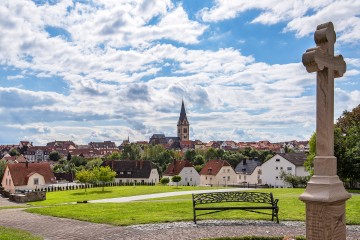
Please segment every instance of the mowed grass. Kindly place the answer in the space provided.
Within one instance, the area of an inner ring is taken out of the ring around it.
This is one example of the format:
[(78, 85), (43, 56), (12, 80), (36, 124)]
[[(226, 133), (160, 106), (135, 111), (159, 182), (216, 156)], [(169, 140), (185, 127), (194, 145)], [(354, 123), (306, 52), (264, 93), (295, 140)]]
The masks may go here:
[[(29, 212), (60, 217), (70, 218), (98, 223), (104, 223), (124, 226), (128, 225), (167, 222), (186, 221), (193, 221), (193, 212), (191, 195), (185, 195), (183, 196), (171, 197), (124, 203), (108, 203), (60, 205), (41, 208), (32, 208), (25, 210)], [(291, 220), (305, 221), (305, 204), (298, 199), (299, 195), (304, 192), (304, 189), (263, 189), (252, 191), (269, 192), (273, 192), (275, 198), (279, 198), (279, 217), (280, 221)], [(271, 216), (267, 215), (238, 210), (226, 211), (198, 217), (198, 220), (213, 219), (230, 219), (267, 220), (271, 220)], [(346, 216), (347, 224), (360, 224), (359, 211), (360, 213), (360, 195), (354, 195), (346, 204)], [(228, 205), (237, 203), (226, 203)], [(270, 210), (265, 212), (269, 214)]]
[(33, 235), (28, 232), (21, 230), (10, 228), (8, 228), (0, 226), (0, 239), (3, 240), (40, 240), (44, 239), (42, 237), (38, 237)]
[(167, 192), (182, 191), (198, 190), (213, 189), (217, 188), (206, 187), (180, 186), (179, 187), (173, 186), (164, 186), (158, 185), (156, 186), (125, 186), (105, 187), (104, 191), (102, 191), (102, 187), (96, 188), (90, 188), (86, 190), (82, 189), (63, 191), (51, 192), (47, 192), (45, 201), (32, 202), (28, 204), (32, 206), (46, 206), (74, 202), (89, 200), (94, 200), (111, 198), (126, 197), (130, 196), (150, 194)]

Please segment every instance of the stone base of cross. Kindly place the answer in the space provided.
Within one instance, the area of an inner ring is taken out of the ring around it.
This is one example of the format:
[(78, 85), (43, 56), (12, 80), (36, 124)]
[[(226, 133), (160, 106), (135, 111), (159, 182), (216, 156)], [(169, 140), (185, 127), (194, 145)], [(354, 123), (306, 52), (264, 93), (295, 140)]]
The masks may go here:
[(346, 240), (345, 203), (351, 196), (345, 189), (342, 182), (337, 175), (337, 161), (334, 155), (334, 77), (340, 77), (346, 72), (346, 64), (341, 55), (334, 57), (334, 44), (336, 40), (336, 36), (333, 24), (330, 22), (318, 26), (315, 32), (314, 37), (317, 47), (309, 49), (303, 55), (303, 62), (308, 72), (317, 72), (316, 121), (316, 156), (314, 162), (314, 174), (308, 183), (305, 191), (299, 198), (306, 203), (306, 240)]

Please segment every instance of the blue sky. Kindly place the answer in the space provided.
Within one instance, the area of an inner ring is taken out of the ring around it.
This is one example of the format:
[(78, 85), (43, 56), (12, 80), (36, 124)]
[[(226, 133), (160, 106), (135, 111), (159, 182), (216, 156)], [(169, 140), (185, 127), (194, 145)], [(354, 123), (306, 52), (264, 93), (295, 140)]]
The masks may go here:
[(275, 1), (210, 0), (202, 1), (185, 0), (91, 1), (49, 1), (1, 0), (0, 5), (0, 115), (0, 144), (16, 143), (22, 140), (29, 140), (39, 145), (56, 140), (72, 140), (79, 144), (85, 144), (91, 141), (113, 140), (118, 144), (129, 136), (131, 141), (146, 140), (154, 133), (163, 133), (169, 136), (175, 136), (182, 98), (184, 100), (191, 129), (190, 139), (250, 141), (268, 140), (272, 142), (292, 140), (308, 140), (315, 128), (315, 74), (308, 74), (301, 62), (302, 54), (309, 48), (314, 47), (313, 33), (317, 25), (330, 21), (334, 23), (337, 34), (336, 54), (342, 54), (347, 62), (347, 71), (344, 77), (335, 80), (335, 121), (344, 110), (350, 110), (360, 103), (360, 2), (356, 1), (301, 1), (293, 0)]

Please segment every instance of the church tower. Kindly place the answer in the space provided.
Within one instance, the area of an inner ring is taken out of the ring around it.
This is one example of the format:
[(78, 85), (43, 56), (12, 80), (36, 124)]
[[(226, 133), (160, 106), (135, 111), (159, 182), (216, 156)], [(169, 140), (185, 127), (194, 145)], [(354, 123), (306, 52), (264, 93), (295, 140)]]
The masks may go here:
[(176, 135), (180, 138), (180, 142), (181, 141), (189, 140), (189, 123), (187, 119), (186, 113), (184, 105), (184, 104), (183, 100), (182, 103), (180, 115), (177, 125), (177, 130), (178, 134)]

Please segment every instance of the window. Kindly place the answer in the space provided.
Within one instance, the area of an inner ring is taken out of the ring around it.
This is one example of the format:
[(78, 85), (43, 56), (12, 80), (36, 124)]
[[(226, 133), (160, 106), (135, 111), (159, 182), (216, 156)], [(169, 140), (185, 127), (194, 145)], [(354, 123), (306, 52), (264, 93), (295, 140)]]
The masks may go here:
[(10, 175), (10, 171), (7, 172), (8, 176)]
[(9, 185), (11, 185), (11, 179), (9, 179)]
[(184, 128), (183, 131), (183, 133), (187, 133), (187, 128)]
[(141, 183), (144, 183), (146, 181), (142, 180), (141, 179)]
[(280, 177), (276, 176), (276, 180), (280, 179), (278, 178)]
[(227, 170), (223, 169), (223, 173), (225, 173), (225, 171)]
[(125, 173), (123, 172), (122, 170), (120, 173), (121, 175)]
[(34, 178), (34, 185), (39, 185), (39, 179), (38, 178)]
[(280, 167), (280, 170), (283, 170), (283, 167)]
[(192, 178), (190, 178), (190, 181), (192, 181)]
[(230, 173), (230, 169), (227, 169), (227, 172)]
[(280, 162), (280, 159), (276, 159), (276, 162)]
[(292, 167), (287, 167), (287, 170), (290, 171), (292, 170)]
[(230, 176), (228, 176), (227, 180), (230, 181)]
[(6, 185), (8, 185), (8, 179), (6, 179)]
[(207, 181), (207, 177), (206, 175), (206, 179)]
[(187, 181), (187, 177), (186, 176), (185, 181)]
[(278, 170), (278, 167), (276, 167), (275, 170)]
[(241, 180), (241, 175), (239, 175), (239, 180)]
[(130, 175), (131, 173), (131, 171), (129, 171), (126, 173)]
[(246, 180), (246, 174), (244, 177), (244, 180)]

